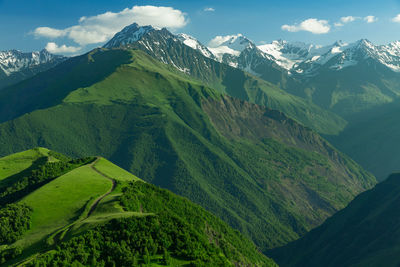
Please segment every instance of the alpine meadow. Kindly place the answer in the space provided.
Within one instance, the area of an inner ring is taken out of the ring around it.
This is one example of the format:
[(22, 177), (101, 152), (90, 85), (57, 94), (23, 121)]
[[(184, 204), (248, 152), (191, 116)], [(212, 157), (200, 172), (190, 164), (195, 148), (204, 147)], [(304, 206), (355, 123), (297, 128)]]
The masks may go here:
[(379, 8), (371, 1), (330, 3), (311, 1), (217, 1), (141, 1), (50, 1), (40, 0), (36, 3), (21, 1), (0, 1), (0, 46), (0, 266), (339, 266), (398, 266), (400, 262), (399, 212), (400, 190), (399, 114), (400, 80), (400, 43), (395, 34), (400, 26), (400, 4), (384, 0)]

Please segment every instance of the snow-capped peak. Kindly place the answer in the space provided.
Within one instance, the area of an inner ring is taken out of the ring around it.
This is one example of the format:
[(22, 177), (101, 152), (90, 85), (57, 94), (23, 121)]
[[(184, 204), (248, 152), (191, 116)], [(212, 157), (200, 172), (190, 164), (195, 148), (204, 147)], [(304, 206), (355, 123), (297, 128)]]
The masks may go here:
[(121, 31), (114, 36), (109, 42), (104, 45), (105, 48), (110, 48), (123, 46), (128, 44), (133, 43), (139, 40), (146, 34), (157, 29), (149, 25), (145, 26), (140, 26), (136, 23), (134, 23), (128, 26), (127, 26)]
[(295, 73), (308, 76), (313, 76), (323, 65), (333, 70), (340, 70), (347, 67), (356, 65), (359, 62), (367, 58), (373, 58), (391, 69), (395, 71), (400, 71), (400, 42), (394, 42), (385, 46), (376, 46), (366, 39), (362, 39), (353, 43), (346, 43), (342, 41), (337, 41), (331, 45), (323, 46), (319, 46), (301, 43), (292, 43), (280, 40), (272, 42), (268, 44), (257, 46), (263, 52), (272, 56), (277, 64), (286, 69), (291, 73)]
[(255, 45), (247, 38), (241, 34), (235, 34), (237, 35), (217, 36), (209, 42), (208, 46), (212, 48), (216, 48), (218, 47), (225, 46), (237, 51), (242, 51), (247, 48)]
[(324, 51), (321, 46), (303, 43), (301, 42), (292, 42), (292, 43), (282, 40), (277, 40), (270, 43), (258, 46), (260, 50), (274, 58), (276, 63), (286, 70), (289, 70), (295, 67), (296, 65), (305, 60), (317, 60), (320, 55)]
[(200, 52), (205, 56), (213, 59), (215, 58), (211, 51), (205, 46), (202, 44), (195, 38), (189, 35), (182, 33), (177, 35), (177, 38), (183, 42), (186, 45)]
[(24, 69), (30, 68), (51, 62), (55, 60), (62, 60), (66, 58), (62, 56), (57, 56), (50, 53), (45, 49), (38, 51), (25, 53), (17, 50), (0, 51), (0, 69), (8, 76), (16, 72), (18, 72)]
[(237, 35), (217, 36), (208, 43), (208, 49), (216, 56), (219, 61), (222, 61), (223, 56), (226, 54), (236, 57), (240, 55), (241, 52), (248, 48), (254, 48), (255, 46), (250, 40), (241, 34), (235, 34)]

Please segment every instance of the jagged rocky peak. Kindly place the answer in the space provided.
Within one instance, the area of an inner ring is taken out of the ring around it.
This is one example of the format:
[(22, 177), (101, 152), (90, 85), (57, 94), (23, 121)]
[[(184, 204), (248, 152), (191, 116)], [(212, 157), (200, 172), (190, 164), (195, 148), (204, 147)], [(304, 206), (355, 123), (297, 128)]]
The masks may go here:
[(253, 42), (252, 42), (247, 38), (241, 34), (235, 34), (237, 35), (217, 36), (208, 43), (208, 48), (221, 62), (224, 55), (227, 54), (235, 57), (239, 56), (242, 51), (249, 48), (254, 48), (256, 47)]
[(116, 34), (115, 35), (109, 42), (104, 45), (105, 48), (110, 48), (119, 47), (132, 43), (136, 42), (141, 39), (144, 35), (157, 29), (149, 25), (145, 26), (140, 26), (136, 23), (134, 23), (128, 26), (127, 26), (121, 31)]
[[(375, 60), (378, 64), (382, 64), (394, 71), (400, 71), (400, 42), (394, 42), (387, 45), (376, 46), (366, 39), (362, 39), (353, 43), (347, 43), (340, 40), (330, 45), (323, 46), (298, 42), (290, 42), (283, 40), (277, 40), (270, 43), (257, 46), (250, 40), (242, 34), (229, 35), (225, 36), (217, 36), (211, 40), (207, 46), (204, 45), (195, 38), (187, 34), (182, 33), (177, 35), (171, 33), (166, 29), (160, 29), (149, 26), (139, 26), (136, 22), (125, 28), (114, 36), (104, 47), (108, 48), (125, 46), (126, 45), (141, 42), (145, 49), (158, 56), (163, 62), (178, 66), (176, 62), (172, 63), (165, 59), (166, 47), (160, 50), (159, 44), (171, 45), (168, 40), (173, 39), (174, 42), (178, 41), (189, 47), (199, 51), (202, 55), (237, 68), (240, 68), (257, 75), (255, 70), (263, 64), (269, 66), (272, 61), (290, 74), (308, 77), (316, 75), (319, 71), (321, 67), (328, 68), (332, 70), (341, 70), (350, 66), (353, 66), (368, 58)], [(158, 33), (146, 39), (144, 36), (155, 31)], [(155, 49), (158, 52), (150, 51)], [(182, 66), (178, 69), (184, 69)]]
[(8, 76), (16, 72), (29, 68), (36, 66), (53, 62), (62, 61), (66, 58), (65, 57), (52, 54), (45, 49), (40, 51), (30, 52), (22, 52), (18, 50), (0, 51), (0, 69)]
[(200, 52), (205, 56), (209, 58), (216, 59), (212, 52), (204, 45), (195, 38), (194, 37), (187, 34), (181, 33), (177, 35), (177, 38), (181, 41), (186, 45)]

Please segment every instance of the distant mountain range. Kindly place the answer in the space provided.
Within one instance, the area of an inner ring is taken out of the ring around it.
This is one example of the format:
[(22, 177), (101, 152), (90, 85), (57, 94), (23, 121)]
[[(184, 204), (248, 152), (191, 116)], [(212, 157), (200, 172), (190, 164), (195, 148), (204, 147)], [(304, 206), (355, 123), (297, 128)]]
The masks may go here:
[(26, 53), (19, 51), (15, 50), (5, 51), (0, 51), (0, 89), (18, 82), (31, 77), (40, 72), (44, 71), (53, 67), (66, 59), (66, 57), (54, 55), (50, 53), (44, 49), (45, 50), (34, 52)]
[[(236, 67), (244, 68), (244, 66), (235, 62), (245, 50), (251, 50), (256, 51), (262, 55), (267, 60), (272, 61), (290, 73), (299, 77), (311, 77), (317, 75), (320, 68), (328, 68), (332, 70), (341, 70), (347, 67), (353, 66), (358, 64), (366, 58), (373, 58), (393, 71), (400, 72), (400, 42), (398, 41), (385, 45), (381, 45), (377, 46), (365, 39), (360, 40), (354, 43), (346, 43), (338, 41), (331, 45), (325, 46), (321, 46), (296, 42), (291, 43), (283, 40), (273, 41), (272, 43), (257, 46), (243, 35), (239, 34), (231, 36), (221, 37), (221, 42), (211, 42), (212, 47), (208, 48), (217, 59), (230, 65)], [(253, 70), (255, 74), (262, 75), (258, 73)], [(251, 68), (251, 63), (247, 65)]]
[(257, 46), (242, 34), (215, 38), (207, 48), (196, 42), (194, 38), (186, 36), (186, 44), (200, 51), (205, 55), (218, 61), (243, 70), (279, 86), (291, 93), (307, 99), (320, 106), (347, 118), (353, 114), (378, 105), (391, 102), (399, 96), (400, 72), (400, 42), (396, 41), (386, 45), (375, 45), (364, 39), (350, 44), (339, 41), (327, 46), (321, 46), (296, 42), (292, 43), (281, 40)]
[[(379, 105), (391, 102), (400, 95), (400, 42), (394, 42), (387, 45), (375, 45), (364, 39), (350, 44), (339, 41), (327, 46), (320, 46), (296, 42), (291, 43), (283, 40), (275, 41), (269, 44), (257, 45), (243, 35), (220, 36), (215, 38), (206, 47), (194, 37), (184, 34), (173, 35), (164, 29), (155, 29), (150, 26), (142, 27), (134, 24), (127, 27), (103, 47), (109, 48), (129, 44), (143, 50), (148, 50), (148, 53), (188, 74), (204, 79), (210, 79), (214, 74), (209, 74), (213, 69), (208, 61), (199, 62), (192, 54), (182, 54), (183, 58), (171, 58), (171, 48), (165, 46), (159, 47), (158, 39), (173, 40), (175, 48), (178, 41), (198, 51), (208, 59), (226, 64), (234, 68), (238, 68), (279, 87), (294, 95), (302, 97), (323, 108), (331, 111), (347, 119), (355, 113), (366, 110)], [(135, 31), (133, 39), (125, 37)], [(147, 36), (154, 36), (152, 40)], [(212, 78), (211, 84), (216, 81)]]

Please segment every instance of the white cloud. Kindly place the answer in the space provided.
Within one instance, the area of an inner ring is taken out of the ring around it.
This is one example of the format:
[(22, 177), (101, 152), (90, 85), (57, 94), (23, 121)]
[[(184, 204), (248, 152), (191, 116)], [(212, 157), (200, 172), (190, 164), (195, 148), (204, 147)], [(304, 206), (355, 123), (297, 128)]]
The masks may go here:
[(203, 10), (206, 12), (213, 12), (216, 10), (214, 8), (210, 7), (206, 8)]
[(364, 16), (364, 21), (366, 21), (368, 23), (373, 23), (377, 21), (378, 19), (377, 17), (370, 15), (365, 17)]
[(83, 46), (90, 44), (102, 43), (112, 38), (114, 34), (121, 30), (122, 28), (135, 22), (141, 25), (151, 25), (157, 27), (165, 27), (173, 29), (177, 29), (183, 27), (187, 24), (186, 14), (179, 10), (168, 7), (146, 6), (133, 6), (135, 7), (125, 9), (118, 13), (108, 12), (94, 16), (88, 17), (81, 17), (77, 25), (64, 29), (56, 29), (48, 27), (40, 27), (35, 29), (33, 33), (36, 37), (57, 38), (66, 37)]
[(334, 23), (334, 26), (337, 27), (341, 27), (348, 23), (353, 22), (359, 19), (361, 19), (360, 17), (348, 16), (344, 16), (346, 17), (341, 17), (339, 22)]
[(347, 23), (352, 22), (360, 18), (356, 17), (350, 16), (345, 16), (347, 17), (341, 17), (340, 21), (343, 23)]
[(394, 22), (400, 23), (400, 14), (399, 14), (391, 20), (393, 21)]
[(47, 27), (39, 27), (35, 29), (34, 34), (38, 37), (40, 36), (50, 38), (57, 38), (62, 37), (66, 35), (66, 32), (62, 30), (55, 29)]
[(59, 46), (55, 43), (54, 42), (50, 42), (46, 45), (45, 49), (51, 53), (57, 54), (61, 54), (68, 53), (66, 54), (75, 53), (82, 49), (79, 47), (69, 46), (63, 45)]
[(310, 19), (305, 20), (299, 24), (291, 25), (283, 25), (280, 29), (285, 30), (291, 32), (306, 31), (310, 32), (314, 34), (324, 34), (329, 32), (330, 30), (330, 26), (327, 20), (319, 20), (314, 18), (310, 18)]

